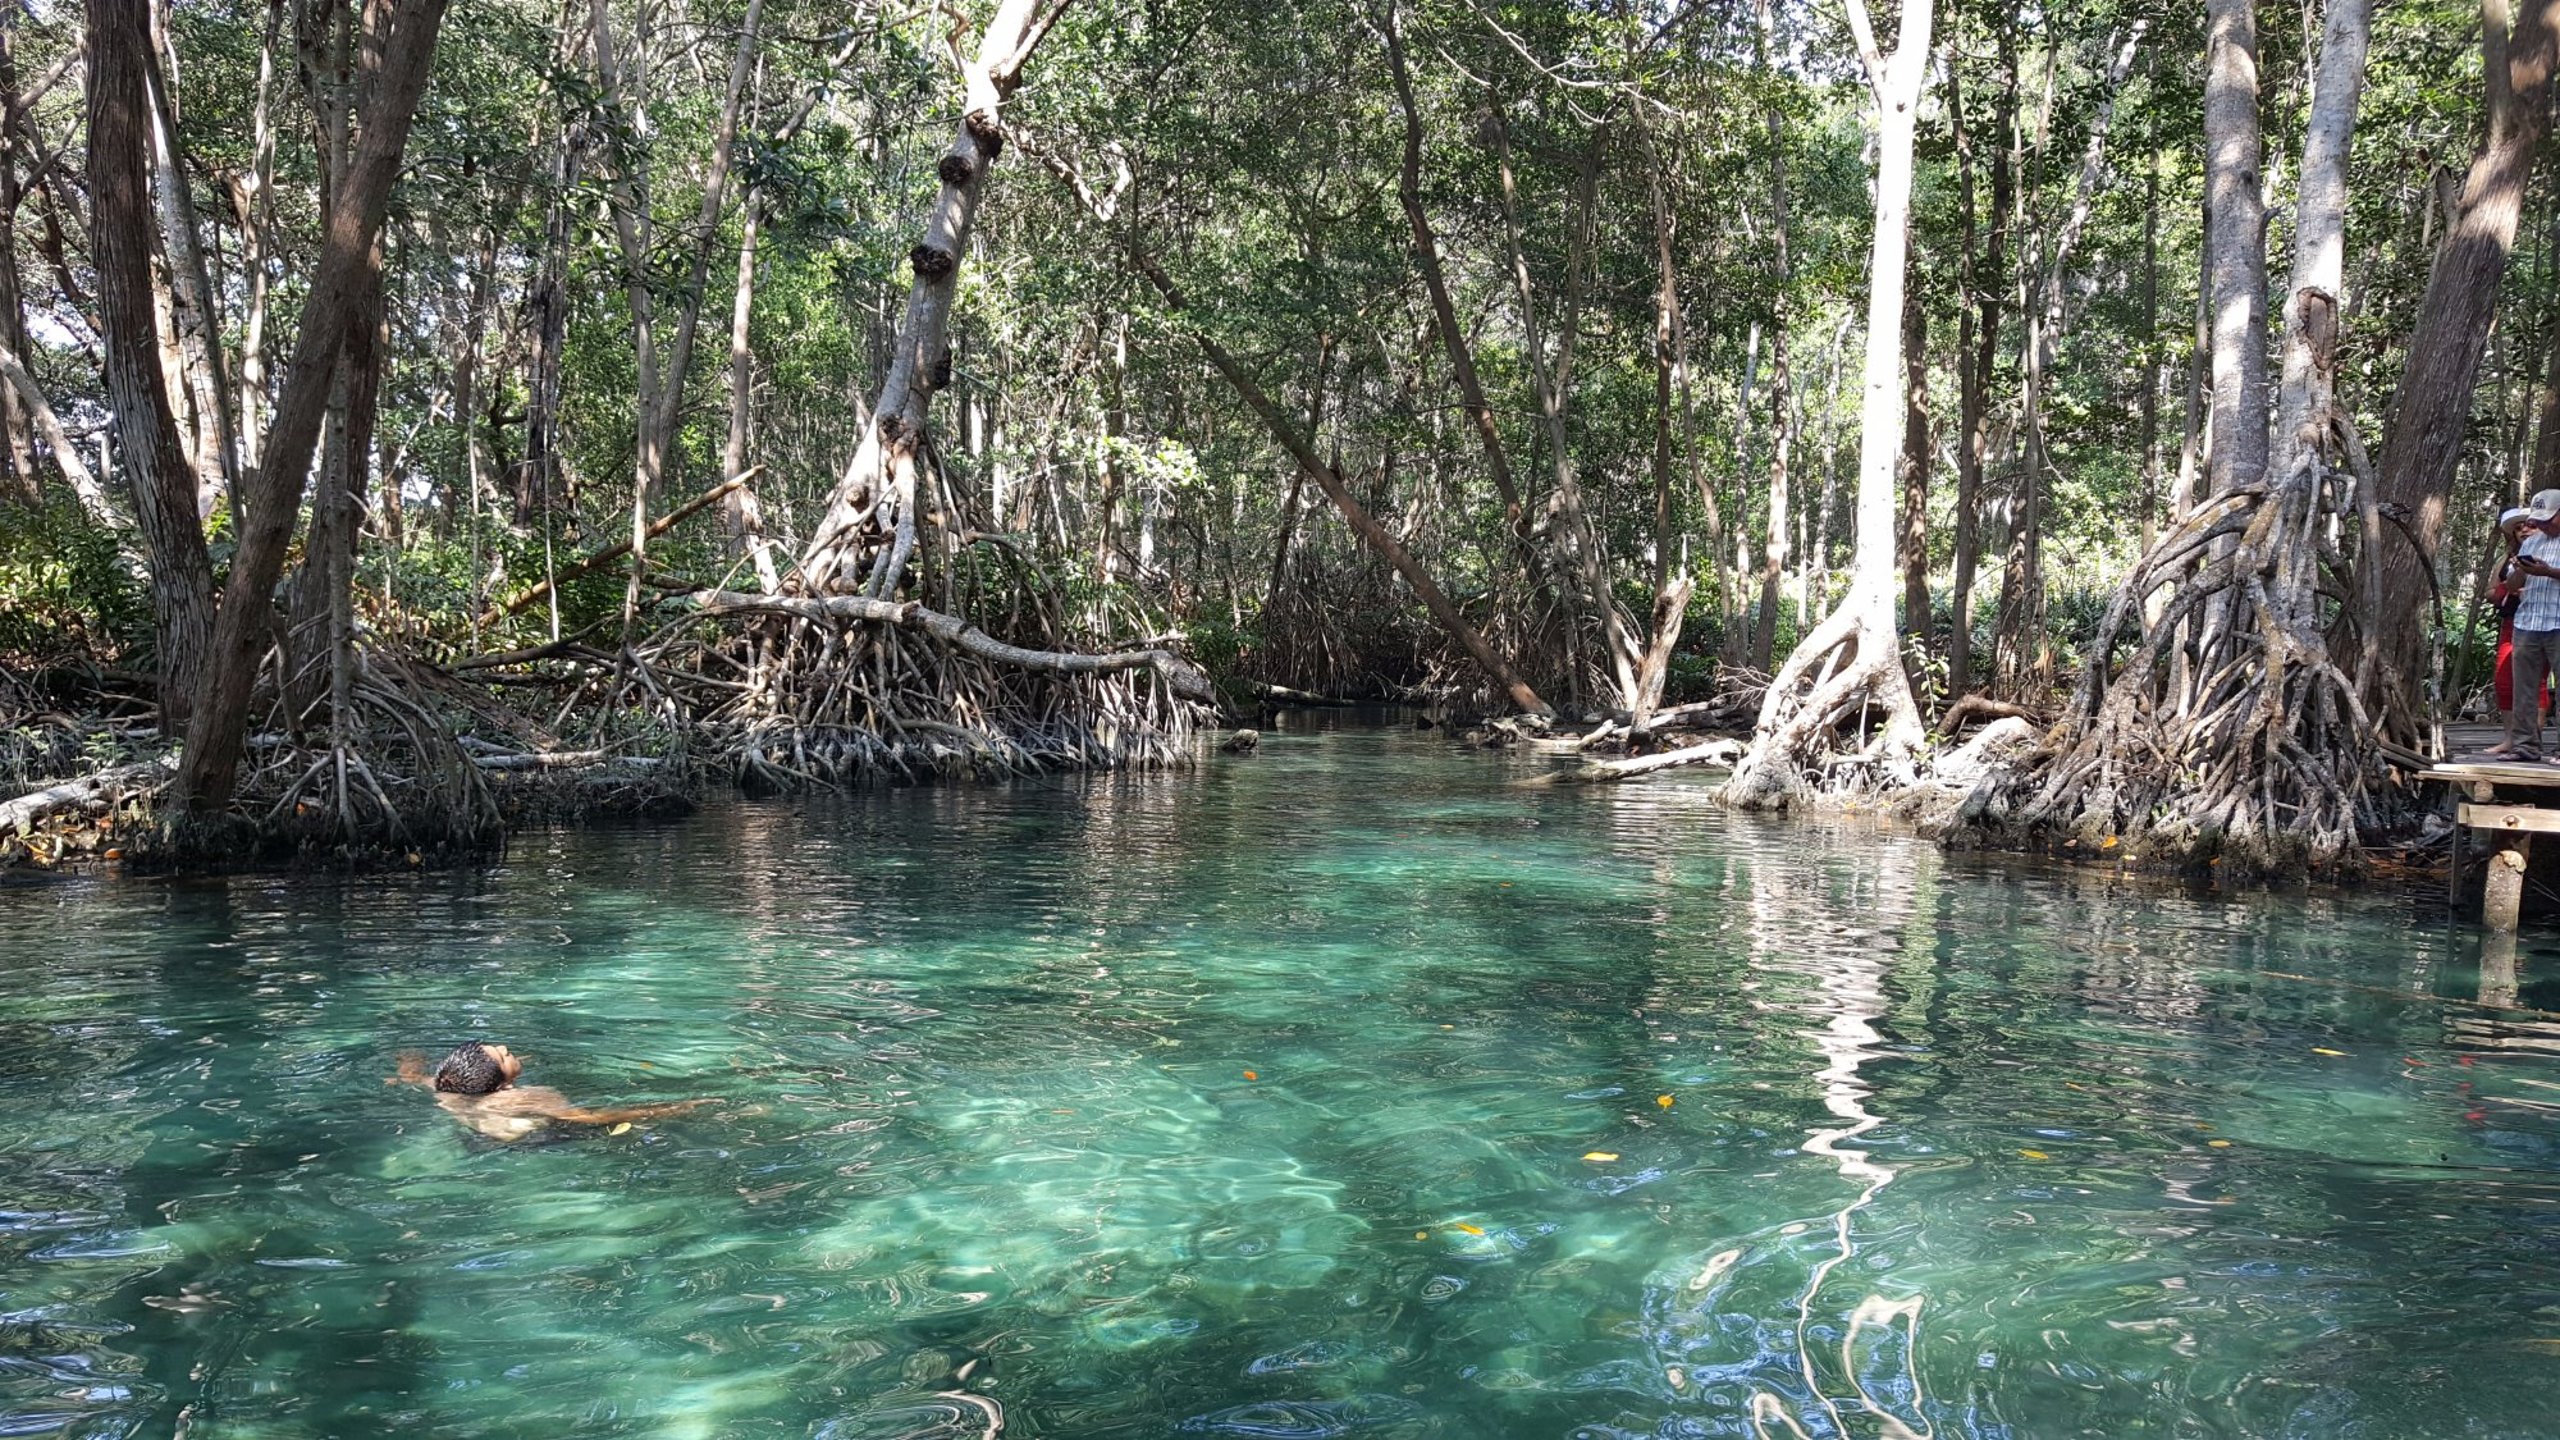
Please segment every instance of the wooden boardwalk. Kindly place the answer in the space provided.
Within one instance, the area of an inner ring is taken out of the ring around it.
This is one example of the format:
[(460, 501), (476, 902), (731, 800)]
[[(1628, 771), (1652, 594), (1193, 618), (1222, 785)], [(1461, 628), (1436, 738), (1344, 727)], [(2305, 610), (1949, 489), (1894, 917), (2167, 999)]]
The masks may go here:
[[(2560, 835), (2560, 763), (2468, 759), (2500, 744), (2503, 729), (2492, 723), (2466, 722), (2445, 726), (2446, 759), (2422, 771), (2422, 777), (2454, 786), (2458, 799), (2448, 893), (2458, 898), (2465, 874), (2465, 851), (2475, 839), (2489, 849), (2483, 893), (2483, 921), (2493, 932), (2510, 933), (2516, 929), (2535, 834)], [(2546, 752), (2560, 756), (2560, 738), (2546, 725)]]

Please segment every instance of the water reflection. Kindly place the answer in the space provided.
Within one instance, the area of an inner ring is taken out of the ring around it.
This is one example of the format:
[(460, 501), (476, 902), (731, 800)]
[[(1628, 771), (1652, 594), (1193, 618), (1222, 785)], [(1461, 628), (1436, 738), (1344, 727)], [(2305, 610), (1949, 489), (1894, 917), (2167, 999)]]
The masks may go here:
[[(734, 808), (679, 827), (535, 837), (492, 873), (335, 881), (0, 888), (0, 923), (26, 942), (0, 974), (0, 1433), (264, 1435), (1124, 1435), (1844, 1437), (2537, 1433), (2560, 1276), (2547, 1216), (2560, 1191), (2560, 1084), (2533, 966), (2368, 896), (2234, 903), (1991, 859), (1947, 859), (1873, 826), (1770, 823), (1721, 814), (1686, 782), (1592, 790), (1533, 786), (1541, 761), (1455, 753), (1428, 735), (1271, 728), (1263, 755), (1187, 776), (1080, 780)], [(632, 1101), (708, 1092), (733, 1116), (530, 1148), (475, 1143), (383, 1075), (391, 1052), (469, 1033), (513, 1041), (547, 1084)]]

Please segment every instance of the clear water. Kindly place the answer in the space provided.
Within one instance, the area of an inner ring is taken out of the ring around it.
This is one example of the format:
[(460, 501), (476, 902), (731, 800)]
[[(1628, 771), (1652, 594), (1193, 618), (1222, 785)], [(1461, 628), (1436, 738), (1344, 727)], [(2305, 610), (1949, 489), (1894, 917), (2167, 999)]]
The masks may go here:
[[(2547, 1436), (2560, 1346), (2560, 1027), (2477, 1003), (2481, 942), (2419, 903), (2356, 896), (2224, 901), (1961, 857), (1861, 828), (1727, 818), (1686, 781), (1597, 791), (1527, 786), (1536, 762), (1468, 756), (1406, 731), (1274, 736), (1266, 754), (1186, 776), (921, 791), (711, 811), (675, 827), (529, 837), (498, 870), (384, 878), (12, 883), (0, 902), (0, 1436), (974, 1436), (1322, 1437)], [(507, 1147), (466, 1135), (420, 1092), (383, 1085), (396, 1051), (469, 1035), (512, 1041), (538, 1080), (593, 1102), (710, 1095), (715, 1108), (613, 1134)], [(2521, 1003), (2560, 1006), (2527, 947)]]

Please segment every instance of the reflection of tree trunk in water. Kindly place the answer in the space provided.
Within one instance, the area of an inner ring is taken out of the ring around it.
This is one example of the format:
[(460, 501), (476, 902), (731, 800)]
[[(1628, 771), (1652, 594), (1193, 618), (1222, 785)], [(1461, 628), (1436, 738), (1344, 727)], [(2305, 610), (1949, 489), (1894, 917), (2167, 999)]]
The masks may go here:
[[(1877, 933), (1852, 933), (1816, 945), (1808, 957), (1800, 940), (1804, 917), (1790, 913), (1754, 930), (1771, 933), (1772, 950), (1784, 947), (1796, 966), (1813, 971), (1826, 1022), (1810, 1036), (1824, 1063), (1812, 1078), (1827, 1113), (1839, 1123), (1809, 1130), (1800, 1150), (1828, 1161), (1857, 1193), (1826, 1217), (1834, 1248), (1811, 1268), (1796, 1298), (1794, 1361), (1803, 1393), (1812, 1396), (1830, 1422), (1829, 1434), (1849, 1434), (1842, 1405), (1873, 1416), (1884, 1440), (1920, 1440), (1927, 1433), (1904, 1419), (1898, 1408), (1921, 1420), (1929, 1405), (1917, 1371), (1917, 1334), (1923, 1294), (1896, 1301), (1868, 1293), (1843, 1317), (1821, 1310), (1822, 1291), (1836, 1270), (1857, 1257), (1856, 1219), (1900, 1173), (1852, 1143), (1886, 1122), (1868, 1106), (1876, 1089), (1862, 1074), (1864, 1063), (1889, 1055), (1877, 1022), (1888, 1013), (1884, 984), (1892, 950)], [(1900, 1369), (1908, 1391), (1891, 1401), (1870, 1392), (1855, 1351), (1863, 1331), (1884, 1331), (1902, 1350)], [(1886, 881), (1865, 913), (1876, 915), (1886, 928), (1909, 919), (1915, 907), (1909, 889)], [(1750, 1404), (1756, 1421), (1776, 1420), (1788, 1433), (1803, 1434), (1779, 1394), (1755, 1391)], [(1840, 1373), (1826, 1377), (1820, 1363), (1828, 1352), (1841, 1355)]]

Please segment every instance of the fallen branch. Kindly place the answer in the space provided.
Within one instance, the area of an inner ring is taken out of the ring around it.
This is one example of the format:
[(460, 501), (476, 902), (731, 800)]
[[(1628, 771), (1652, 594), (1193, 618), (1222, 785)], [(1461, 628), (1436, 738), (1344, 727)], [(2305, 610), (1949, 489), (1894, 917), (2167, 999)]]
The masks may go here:
[(1251, 682), (1255, 692), (1265, 698), (1286, 704), (1307, 707), (1348, 708), (1356, 707), (1357, 701), (1307, 692), (1268, 682)]
[(175, 754), (103, 770), (16, 798), (0, 806), (0, 835), (27, 831), (47, 816), (147, 782), (154, 788), (175, 774), (177, 762)]
[[(524, 609), (556, 591), (558, 586), (607, 566), (631, 552), (632, 540), (626, 539), (594, 552), (504, 600), (481, 615), (479, 623), (486, 626)], [(673, 510), (646, 528), (645, 537), (652, 540), (747, 484), (763, 467), (755, 466), (743, 471)]]
[(2017, 717), (2041, 728), (2049, 723), (2048, 717), (2031, 707), (1997, 700), (1975, 692), (1960, 698), (1946, 709), (1939, 719), (1938, 733), (1952, 736), (1969, 719), (1992, 720)]
[(1204, 673), (1164, 648), (1095, 654), (1031, 650), (996, 640), (967, 620), (928, 609), (917, 602), (899, 602), (864, 596), (791, 597), (716, 590), (694, 591), (692, 600), (709, 614), (777, 614), (815, 621), (825, 619), (886, 624), (931, 635), (960, 650), (1010, 667), (1061, 674), (1098, 674), (1150, 667), (1166, 678), (1178, 695), (1205, 703), (1214, 703), (1214, 693)]
[(1727, 737), (1647, 756), (1592, 762), (1575, 770), (1558, 772), (1553, 781), (1560, 784), (1611, 783), (1671, 768), (1703, 764), (1731, 764), (1740, 758), (1745, 748), (1743, 742)]
[(618, 765), (641, 769), (652, 768), (663, 762), (653, 757), (619, 755), (601, 750), (568, 752), (540, 752), (473, 754), (472, 763), (482, 770), (512, 772), (590, 768), (605, 765)]

